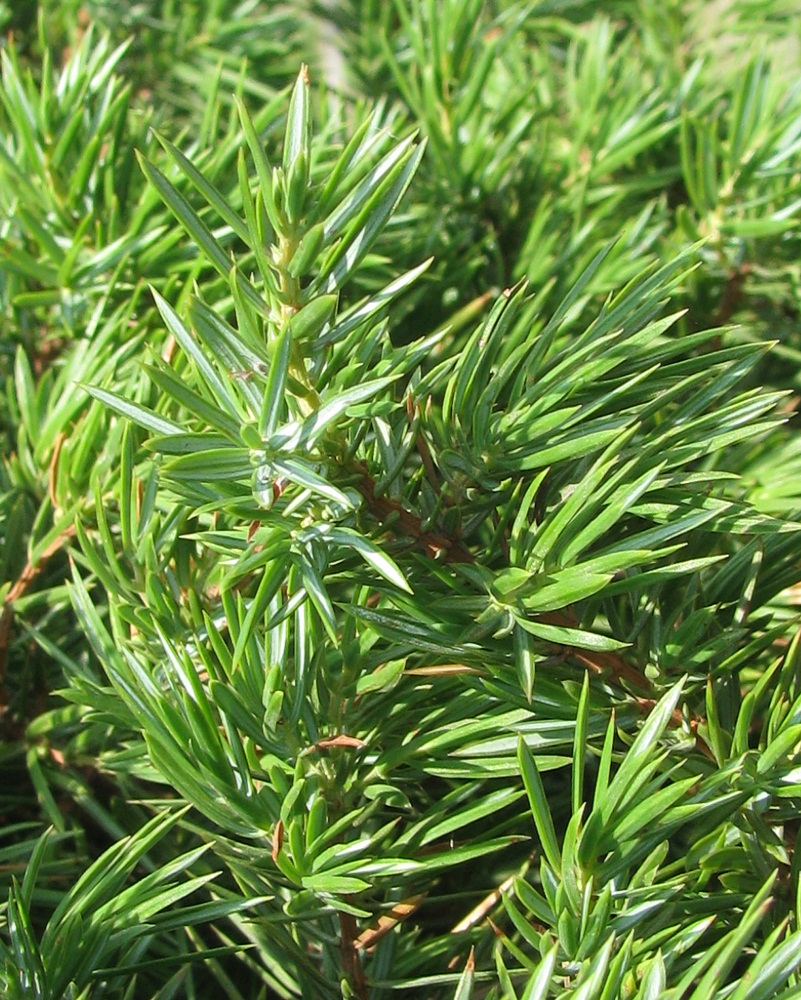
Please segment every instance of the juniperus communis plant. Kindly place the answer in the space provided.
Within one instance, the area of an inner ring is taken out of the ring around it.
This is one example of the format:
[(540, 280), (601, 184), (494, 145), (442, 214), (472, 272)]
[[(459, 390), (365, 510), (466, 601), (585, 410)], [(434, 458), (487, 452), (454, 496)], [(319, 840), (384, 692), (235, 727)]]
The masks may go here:
[(800, 24), (792, 4), (733, 2), (720, 8), (726, 31), (709, 33), (702, 3), (437, 2), (177, 5), (155, 1), (131, 6), (69, 3), (1, 14), (18, 32), (4, 47), (0, 96), (0, 307), (3, 317), (0, 666), (4, 904), (0, 914), (0, 981), (5, 997), (526, 998), (764, 998), (801, 996), (801, 893), (794, 845), (801, 801), (801, 657), (796, 606), (801, 552), (801, 458), (793, 422), (799, 378), (800, 57), (786, 39)]

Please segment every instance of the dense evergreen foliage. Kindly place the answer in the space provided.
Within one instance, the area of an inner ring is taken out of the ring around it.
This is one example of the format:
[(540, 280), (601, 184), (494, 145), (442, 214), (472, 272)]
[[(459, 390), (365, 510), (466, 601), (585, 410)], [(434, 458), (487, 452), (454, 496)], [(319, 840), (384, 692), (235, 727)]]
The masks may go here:
[(791, 0), (296, 0), (139, 0), (0, 1), (0, 458), (0, 992), (7, 998), (413, 998), (750, 1000), (801, 997), (801, 865), (794, 851), (801, 813), (801, 448), (795, 422), (801, 378), (801, 17)]

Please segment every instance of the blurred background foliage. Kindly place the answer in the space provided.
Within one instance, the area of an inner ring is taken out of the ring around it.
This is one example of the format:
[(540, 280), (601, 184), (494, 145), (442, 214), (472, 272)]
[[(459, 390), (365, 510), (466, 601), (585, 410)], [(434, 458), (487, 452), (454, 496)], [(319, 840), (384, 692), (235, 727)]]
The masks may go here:
[[(647, 433), (719, 406), (717, 419), (692, 430), (711, 446), (680, 458), (699, 483), (724, 483), (712, 530), (682, 535), (688, 574), (663, 581), (668, 555), (651, 564), (653, 596), (608, 591), (578, 602), (587, 629), (597, 615), (628, 642), (648, 691), (613, 673), (587, 686), (555, 657), (525, 656), (497, 630), (475, 641), (522, 676), (438, 675), (397, 695), (391, 671), (419, 669), (390, 613), (353, 639), (366, 662), (389, 673), (361, 681), (365, 733), (381, 719), (401, 777), (371, 789), (372, 812), (406, 833), (371, 832), (390, 886), (368, 900), (398, 927), (368, 957), (374, 997), (389, 996), (391, 982), (422, 996), (722, 996), (795, 995), (800, 883), (795, 852), (799, 683), (797, 629), (801, 452), (795, 420), (801, 379), (801, 14), (790, 0), (576, 2), (572, 0), (376, 0), (65, 2), (0, 2), (0, 596), (0, 843), (7, 996), (363, 996), (359, 968), (336, 957), (347, 919), (365, 921), (361, 902), (337, 911), (329, 888), (272, 878), (270, 841), (230, 805), (211, 821), (200, 790), (168, 778), (170, 758), (134, 704), (109, 682), (120, 633), (155, 662), (221, 614), (241, 619), (256, 598), (239, 518), (255, 516), (249, 489), (191, 490), (179, 475), (165, 492), (142, 445), (145, 436), (87, 387), (100, 386), (169, 422), (186, 418), (200, 435), (214, 408), (176, 403), (176, 381), (197, 387), (203, 379), (149, 289), (198, 327), (203, 303), (237, 331), (274, 321), (249, 310), (229, 265), (266, 295), (242, 171), (255, 175), (243, 107), (271, 165), (283, 162), (291, 86), (305, 62), (316, 137), (308, 187), (319, 194), (371, 112), (377, 146), (418, 134), (427, 144), (407, 193), (337, 292), (339, 313), (381, 299), (381, 371), (420, 380), (440, 409), (412, 414), (447, 481), (442, 502), (417, 466), (408, 484), (423, 522), (470, 538), (471, 519), (498, 513), (497, 533), (472, 536), (494, 598), (514, 604), (517, 580), (499, 580), (495, 549), (518, 504), (540, 525), (590, 473), (582, 458), (518, 493), (478, 449), (450, 447), (448, 412), (450, 378), (491, 343), (499, 366), (539, 338), (567, 364), (571, 395), (592, 415), (595, 358), (586, 332), (602, 313), (630, 336), (640, 302), (648, 318), (682, 310), (669, 336), (635, 348), (625, 386), (597, 377), (621, 412), (641, 413)], [(443, 648), (470, 622), (479, 576), (448, 582), (433, 558), (392, 552), (417, 587), (440, 573)], [(375, 361), (366, 346), (348, 336), (309, 358), (315, 376), (348, 393)], [(675, 365), (662, 390), (708, 373), (708, 397), (652, 413), (646, 391), (648, 351)], [(391, 392), (374, 417), (386, 438), (358, 455), (374, 469), (417, 453)], [(466, 829), (478, 853), (464, 865), (402, 872), (403, 850), (434, 850)], [(342, 555), (333, 564), (336, 610), (365, 598), (368, 583)], [(505, 336), (475, 333), (500, 295), (524, 280), (529, 300), (515, 299)], [(250, 765), (289, 789), (299, 777), (275, 749)], [(241, 690), (218, 710), (250, 738)], [(430, 267), (384, 302), (382, 289), (431, 257)], [(318, 606), (305, 623), (321, 649), (329, 640)], [(624, 794), (627, 744), (644, 780)], [(402, 750), (412, 718), (425, 767)], [(232, 371), (240, 403), (260, 377)], [(323, 562), (296, 562), (309, 590)], [(738, 391), (766, 393), (727, 404), (737, 364)], [(499, 399), (511, 414), (524, 374)], [(133, 496), (141, 528), (131, 529), (124, 498)], [(669, 509), (636, 508), (637, 526)], [(509, 451), (525, 447), (509, 416)], [(577, 889), (572, 866), (597, 880)], [(232, 515), (212, 523), (204, 502)], [(711, 916), (725, 905), (735, 916), (716, 925)], [(64, 976), (36, 970), (44, 955)], [(204, 580), (191, 612), (182, 600)], [(663, 700), (649, 716), (642, 699)], [(12, 970), (33, 970), (25, 986)], [(298, 813), (281, 812), (287, 832)], [(530, 716), (531, 683), (540, 707)]]

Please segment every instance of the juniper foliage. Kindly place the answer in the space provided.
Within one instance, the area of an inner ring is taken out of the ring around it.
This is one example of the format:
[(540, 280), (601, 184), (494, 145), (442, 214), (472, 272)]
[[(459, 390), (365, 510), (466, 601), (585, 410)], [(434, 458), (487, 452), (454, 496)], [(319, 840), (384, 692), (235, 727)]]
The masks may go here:
[(0, 4), (7, 39), (0, 52), (0, 347), (3, 460), (0, 466), (0, 816), (0, 983), (7, 998), (195, 997), (436, 998), (789, 998), (801, 995), (801, 893), (795, 844), (801, 801), (801, 650), (798, 626), (801, 454), (793, 422), (800, 380), (801, 17), (783, 0), (732, 0), (714, 7), (698, 1), (402, 0), (87, 3)]

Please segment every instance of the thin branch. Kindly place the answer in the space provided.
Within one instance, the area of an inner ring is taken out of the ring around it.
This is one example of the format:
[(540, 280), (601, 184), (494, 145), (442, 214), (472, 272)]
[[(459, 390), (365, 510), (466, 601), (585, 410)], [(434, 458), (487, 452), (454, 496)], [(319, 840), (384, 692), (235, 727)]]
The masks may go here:
[(377, 495), (375, 489), (375, 479), (371, 476), (365, 462), (356, 462), (353, 467), (360, 477), (355, 486), (363, 497), (371, 514), (389, 529), (412, 540), (432, 558), (445, 562), (471, 563), (475, 561), (473, 554), (457, 539), (448, 537), (440, 533), (424, 530), (420, 518), (408, 511), (400, 504), (384, 496)]
[(367, 983), (361, 963), (356, 943), (359, 937), (355, 917), (351, 914), (340, 911), (339, 916), (341, 939), (341, 948), (343, 967), (357, 1000), (369, 1000), (369, 993)]
[(13, 617), (13, 604), (25, 594), (42, 571), (47, 563), (76, 533), (75, 525), (71, 524), (60, 533), (42, 553), (35, 563), (29, 561), (3, 599), (3, 607), (0, 613), (0, 717), (8, 709), (9, 701), (6, 681), (7, 675), (8, 655)]

